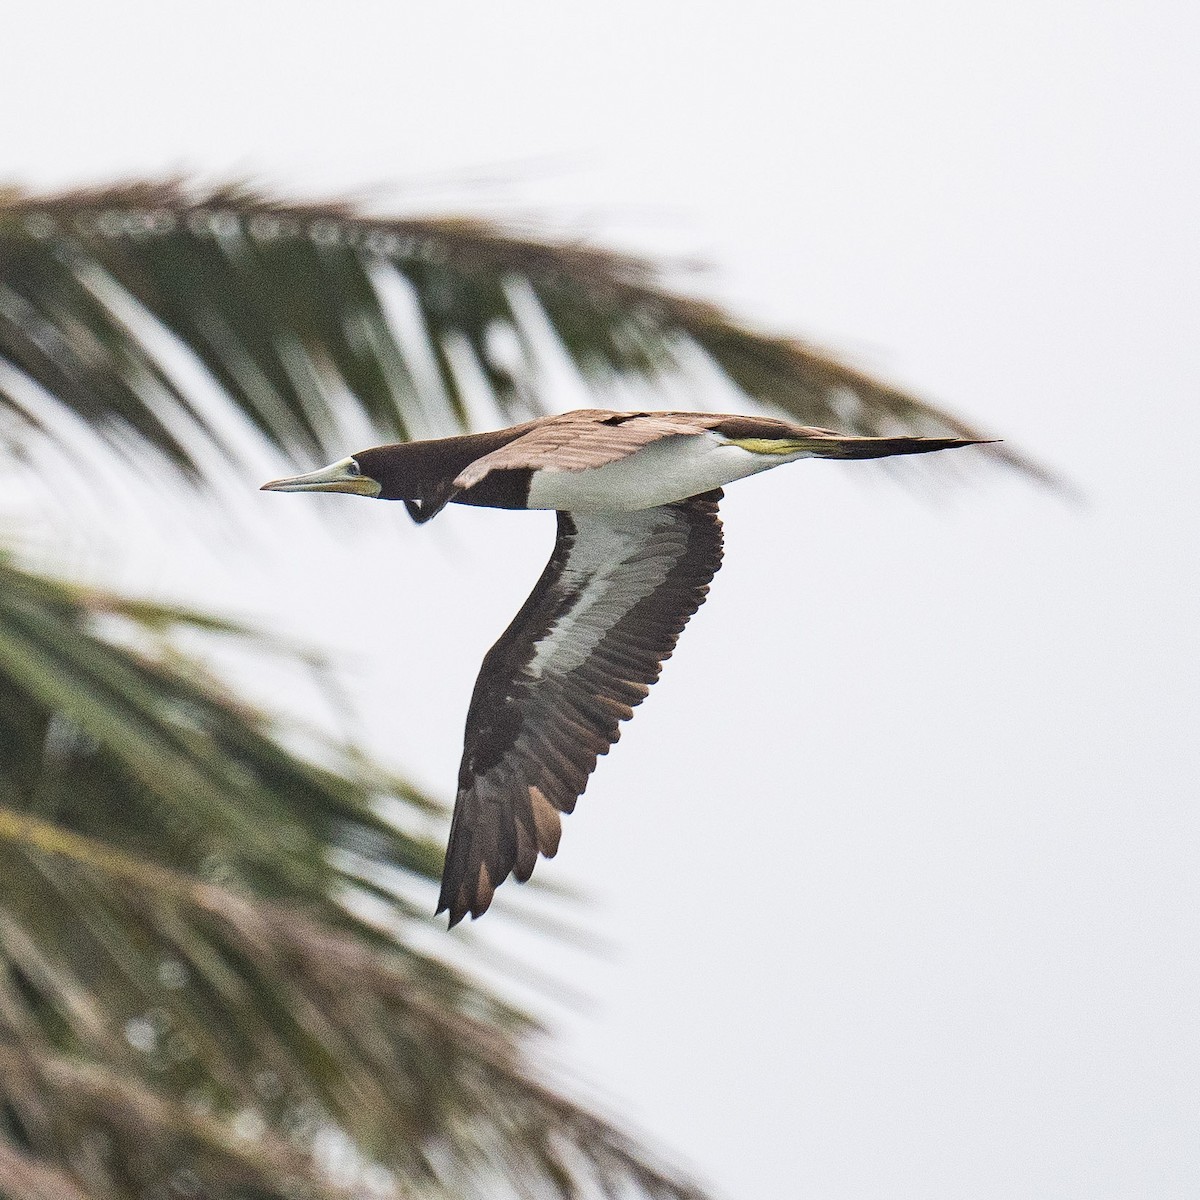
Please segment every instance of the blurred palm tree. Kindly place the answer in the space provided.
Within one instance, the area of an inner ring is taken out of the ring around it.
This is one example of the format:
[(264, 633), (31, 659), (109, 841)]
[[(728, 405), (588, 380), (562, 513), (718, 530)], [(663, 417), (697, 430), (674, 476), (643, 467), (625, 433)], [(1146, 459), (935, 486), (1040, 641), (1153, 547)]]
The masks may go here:
[[(440, 806), (346, 745), (300, 737), (293, 723), (245, 703), (180, 644), (180, 631), (293, 657), (301, 652), (208, 614), (122, 597), (46, 575), (12, 552), (0, 560), (0, 1195), (17, 1198), (300, 1197), (638, 1194), (698, 1198), (702, 1191), (615, 1126), (549, 1085), (528, 1046), (534, 1023), (465, 971), (418, 947), (431, 915), (408, 895), (402, 880), (433, 880), (441, 869)], [(590, 386), (717, 376), (743, 403), (849, 431), (978, 435), (957, 419), (790, 339), (754, 333), (713, 305), (671, 293), (644, 260), (469, 219), (378, 219), (347, 204), (288, 203), (239, 188), (202, 192), (175, 180), (53, 195), (0, 191), (0, 446), (14, 478), (35, 487), (50, 454), (67, 473), (100, 456), (136, 475), (155, 465), (174, 473), (194, 504), (212, 496), (205, 465), (267, 444), (304, 469), (345, 455), (349, 426), (385, 442), (465, 430), (473, 390), (513, 422), (546, 410), (547, 356), (563, 355)], [(383, 801), (401, 801), (440, 836), (406, 833), (380, 814)], [(182, 353), (224, 394), (219, 413), (176, 367)], [(993, 457), (1034, 476), (1039, 468), (1000, 448)], [(369, 896), (387, 922), (367, 918)]]

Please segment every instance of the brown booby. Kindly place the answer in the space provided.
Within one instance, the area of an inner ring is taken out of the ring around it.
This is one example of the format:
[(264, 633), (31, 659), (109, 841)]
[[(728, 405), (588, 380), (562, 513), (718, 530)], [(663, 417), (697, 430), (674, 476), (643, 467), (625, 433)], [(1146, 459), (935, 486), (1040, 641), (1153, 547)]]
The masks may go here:
[(540, 854), (551, 858), (559, 848), (560, 814), (571, 812), (598, 760), (619, 737), (619, 725), (645, 697), (687, 622), (703, 601), (722, 559), (721, 488), (734, 481), (801, 458), (868, 459), (978, 444), (975, 438), (849, 436), (763, 417), (700, 413), (579, 410), (490, 432), (370, 448), (318, 471), (265, 484), (262, 490), (343, 492), (403, 502), (416, 523), (428, 521), (449, 502), (500, 508), (558, 510), (557, 540), (549, 562), (518, 615), (485, 657), (472, 695), (438, 910), (449, 912), (450, 925), (482, 914), (509, 873), (527, 881)]

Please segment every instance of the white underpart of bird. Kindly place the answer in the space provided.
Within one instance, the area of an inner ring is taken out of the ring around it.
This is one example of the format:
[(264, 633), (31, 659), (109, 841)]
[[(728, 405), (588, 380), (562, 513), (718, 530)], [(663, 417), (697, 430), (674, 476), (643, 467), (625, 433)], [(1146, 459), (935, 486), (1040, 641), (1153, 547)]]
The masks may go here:
[(677, 435), (656, 441), (618, 461), (581, 471), (541, 467), (532, 474), (527, 507), (584, 513), (629, 512), (673, 503), (793, 461), (814, 456), (811, 451), (803, 450), (788, 454), (755, 452), (741, 447), (717, 433), (707, 431), (698, 435)]

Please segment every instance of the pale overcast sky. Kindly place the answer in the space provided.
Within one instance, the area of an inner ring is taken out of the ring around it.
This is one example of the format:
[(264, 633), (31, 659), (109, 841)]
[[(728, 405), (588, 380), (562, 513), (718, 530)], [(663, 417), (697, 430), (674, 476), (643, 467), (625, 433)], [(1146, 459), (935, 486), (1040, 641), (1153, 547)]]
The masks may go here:
[[(381, 184), (399, 200), (539, 214), (652, 251), (698, 254), (716, 268), (697, 285), (765, 326), (799, 331), (969, 417), (1065, 472), (1088, 496), (1075, 506), (988, 469), (966, 485), (908, 491), (855, 464), (803, 463), (731, 487), (725, 505), (727, 563), (654, 691), (566, 824), (561, 853), (538, 876), (582, 888), (595, 902), (582, 916), (611, 946), (601, 959), (522, 939), (520, 952), (592, 997), (586, 1014), (562, 1016), (557, 1056), (607, 1103), (731, 1198), (837, 1200), (1193, 1197), (1200, 1194), (1199, 820), (1200, 266), (1200, 9), (1192, 2), (697, 4), (473, 4), (53, 3), (7, 5), (0, 87), (0, 176), (46, 186), (181, 168), (315, 193)], [(550, 517), (453, 510), (418, 530), (397, 510), (345, 500), (347, 538), (315, 537), (297, 498), (260, 497), (247, 477), (247, 510), (281, 530), (275, 565), (147, 534), (107, 569), (124, 584), (161, 591), (196, 587), (213, 602), (339, 649), (376, 750), (448, 794), (477, 663), (537, 577), (552, 538)], [(362, 553), (391, 548), (386, 584), (366, 596), (340, 586)], [(477, 936), (510, 945), (502, 917), (487, 918)]]

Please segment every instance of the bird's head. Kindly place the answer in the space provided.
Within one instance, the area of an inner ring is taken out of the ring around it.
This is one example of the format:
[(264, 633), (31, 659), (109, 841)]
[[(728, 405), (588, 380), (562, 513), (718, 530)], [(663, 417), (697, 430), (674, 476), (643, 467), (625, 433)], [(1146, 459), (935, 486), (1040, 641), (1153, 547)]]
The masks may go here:
[(382, 490), (382, 484), (364, 469), (359, 460), (362, 455), (355, 455), (343, 459), (331, 465), (309, 473), (265, 483), (259, 490), (289, 492), (340, 492), (378, 498)]

